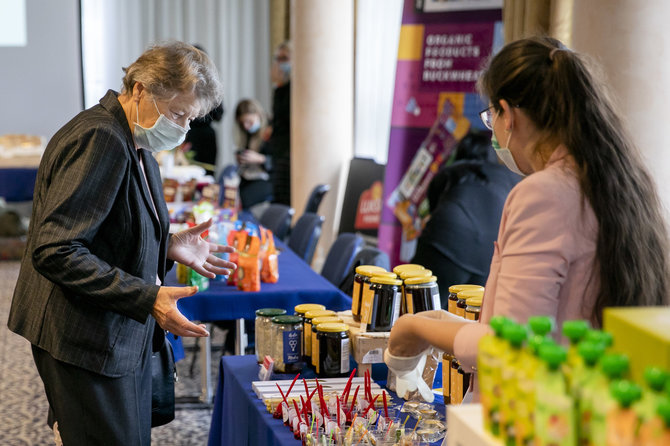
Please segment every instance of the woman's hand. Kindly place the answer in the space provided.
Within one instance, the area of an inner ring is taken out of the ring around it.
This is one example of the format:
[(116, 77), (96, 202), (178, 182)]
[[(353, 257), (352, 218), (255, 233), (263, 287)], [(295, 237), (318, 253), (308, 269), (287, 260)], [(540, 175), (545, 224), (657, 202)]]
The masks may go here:
[(198, 286), (192, 286), (190, 287), (160, 287), (158, 294), (154, 303), (152, 314), (161, 328), (179, 336), (190, 337), (207, 337), (209, 334), (204, 325), (197, 325), (188, 320), (177, 308), (177, 302), (180, 298), (191, 296), (197, 292)]
[(388, 347), (391, 354), (395, 356), (407, 357), (416, 356), (431, 345), (443, 351), (452, 352), (455, 335), (462, 326), (473, 322), (442, 310), (434, 310), (413, 314), (406, 314), (400, 317), (392, 327)]
[(227, 275), (237, 267), (234, 263), (221, 259), (213, 254), (217, 252), (225, 252), (229, 253), (234, 252), (234, 248), (205, 241), (200, 235), (212, 226), (212, 218), (205, 222), (193, 227), (175, 234), (170, 238), (170, 242), (168, 248), (168, 258), (189, 267), (202, 276), (212, 279), (217, 275)]
[(416, 356), (428, 348), (429, 344), (416, 335), (415, 330), (415, 325), (417, 316), (412, 314), (405, 314), (398, 319), (392, 327), (389, 340), (388, 347), (391, 354), (395, 356), (406, 357)]
[(238, 164), (242, 165), (246, 164), (247, 165), (253, 164), (258, 165), (265, 163), (266, 159), (265, 155), (252, 150), (244, 150), (237, 155)]

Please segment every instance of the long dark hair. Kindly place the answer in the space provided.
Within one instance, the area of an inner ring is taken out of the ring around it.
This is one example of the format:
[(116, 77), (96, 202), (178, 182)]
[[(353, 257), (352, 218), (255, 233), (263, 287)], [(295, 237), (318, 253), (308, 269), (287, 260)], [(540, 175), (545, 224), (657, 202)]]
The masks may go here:
[(589, 202), (598, 221), (598, 232), (595, 262), (600, 274), (600, 287), (591, 318), (596, 323), (602, 323), (602, 309), (611, 306), (639, 306), (664, 305), (668, 303), (668, 236), (655, 186), (631, 140), (624, 130), (624, 126), (595, 71), (584, 57), (568, 49), (557, 40), (547, 37), (535, 37), (514, 42), (504, 47), (492, 60), (479, 82), (479, 91), (489, 99), (498, 112), (501, 108), (499, 101), (504, 99), (512, 105), (520, 107), (543, 134), (535, 149), (549, 141), (557, 141), (565, 145), (575, 161), (582, 194)]

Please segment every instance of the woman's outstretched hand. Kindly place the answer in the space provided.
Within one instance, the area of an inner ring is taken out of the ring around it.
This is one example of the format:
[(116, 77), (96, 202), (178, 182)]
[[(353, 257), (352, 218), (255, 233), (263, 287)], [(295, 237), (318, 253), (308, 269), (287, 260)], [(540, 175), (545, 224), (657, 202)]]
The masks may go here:
[(168, 258), (189, 267), (202, 276), (212, 279), (217, 275), (228, 275), (236, 268), (235, 264), (217, 257), (214, 253), (230, 253), (234, 252), (234, 248), (209, 242), (202, 238), (201, 234), (209, 229), (212, 225), (212, 219), (186, 230), (173, 234), (170, 240), (168, 248)]

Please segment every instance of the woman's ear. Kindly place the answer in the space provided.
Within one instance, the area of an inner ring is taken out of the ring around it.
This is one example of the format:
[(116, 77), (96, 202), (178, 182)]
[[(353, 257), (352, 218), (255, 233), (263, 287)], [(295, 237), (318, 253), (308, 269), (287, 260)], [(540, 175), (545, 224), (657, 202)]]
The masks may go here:
[(502, 99), (498, 102), (503, 109), (502, 116), (505, 122), (505, 130), (510, 131), (514, 128), (515, 114), (514, 116), (515, 108), (511, 106), (506, 100)]
[(144, 88), (143, 84), (140, 82), (136, 82), (133, 87), (132, 95), (133, 99), (135, 102), (139, 102), (141, 93), (143, 92)]

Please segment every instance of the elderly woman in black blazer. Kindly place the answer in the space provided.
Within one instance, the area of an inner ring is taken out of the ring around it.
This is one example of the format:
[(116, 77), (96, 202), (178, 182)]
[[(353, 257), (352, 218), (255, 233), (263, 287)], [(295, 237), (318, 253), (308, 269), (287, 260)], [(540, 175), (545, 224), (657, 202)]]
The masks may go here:
[(206, 54), (187, 44), (174, 42), (150, 48), (125, 70), (122, 93), (108, 91), (99, 104), (79, 114), (55, 134), (45, 151), (37, 176), (28, 241), (10, 311), (8, 328), (31, 341), (34, 359), (43, 382), (50, 407), (50, 415), (65, 445), (117, 444), (149, 446), (151, 438), (151, 354), (164, 339), (164, 329), (181, 336), (208, 337), (206, 329), (187, 320), (177, 309), (177, 300), (194, 294), (198, 287), (168, 287), (162, 285), (166, 272), (176, 260), (209, 278), (226, 273), (235, 266), (214, 256), (215, 252), (231, 252), (231, 248), (206, 242), (199, 235), (210, 227), (211, 221), (171, 236), (167, 208), (163, 198), (159, 168), (151, 153), (171, 149), (181, 144), (192, 119), (202, 115), (221, 102), (221, 87), (216, 69)]

